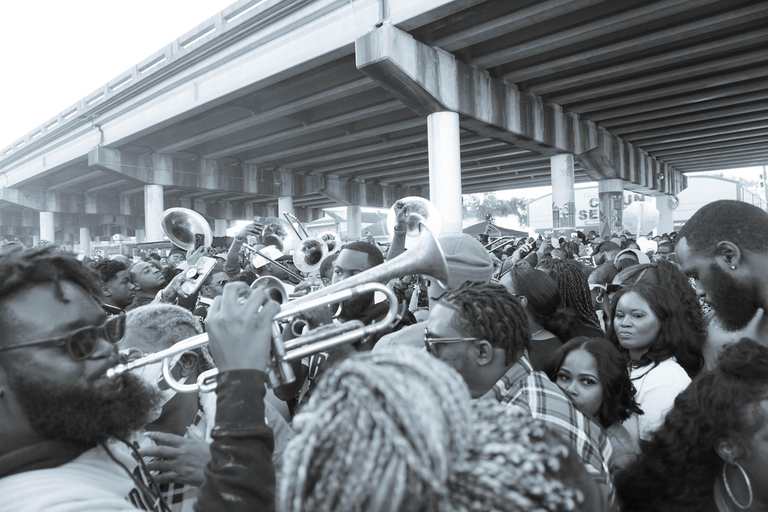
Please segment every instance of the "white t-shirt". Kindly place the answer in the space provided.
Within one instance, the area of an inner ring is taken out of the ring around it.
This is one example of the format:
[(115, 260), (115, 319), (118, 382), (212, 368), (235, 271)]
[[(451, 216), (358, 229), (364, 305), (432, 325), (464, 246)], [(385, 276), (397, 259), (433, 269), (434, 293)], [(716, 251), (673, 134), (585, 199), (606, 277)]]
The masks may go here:
[(676, 396), (687, 387), (691, 380), (683, 368), (676, 362), (675, 358), (670, 358), (656, 365), (651, 365), (630, 369), (630, 378), (636, 389), (635, 399), (644, 413), (643, 415), (632, 414), (623, 424), (636, 443), (640, 439), (648, 440), (652, 432), (662, 425), (667, 412), (672, 409)]

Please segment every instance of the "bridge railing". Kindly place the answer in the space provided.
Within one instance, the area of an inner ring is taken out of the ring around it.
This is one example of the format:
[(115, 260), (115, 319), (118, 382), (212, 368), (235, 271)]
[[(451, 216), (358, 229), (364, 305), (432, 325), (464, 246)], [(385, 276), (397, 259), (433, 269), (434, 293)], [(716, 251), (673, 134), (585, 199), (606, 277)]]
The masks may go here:
[(145, 81), (192, 53), (210, 45), (213, 41), (260, 21), (280, 17), (280, 13), (286, 14), (310, 0), (238, 0), (221, 12), (210, 18), (110, 81), (78, 102), (62, 111), (10, 145), (0, 149), (0, 164), (30, 148), (38, 145), (42, 140), (78, 119), (86, 119), (106, 104)]

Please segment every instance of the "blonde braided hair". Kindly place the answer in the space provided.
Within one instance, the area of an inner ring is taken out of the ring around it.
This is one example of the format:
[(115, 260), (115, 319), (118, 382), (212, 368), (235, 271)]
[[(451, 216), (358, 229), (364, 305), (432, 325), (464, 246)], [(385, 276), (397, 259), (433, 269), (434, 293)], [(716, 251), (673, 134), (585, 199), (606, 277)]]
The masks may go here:
[(459, 373), (425, 352), (399, 347), (376, 353), (358, 354), (339, 363), (324, 376), (303, 412), (293, 420), (298, 434), (290, 443), (284, 455), (283, 473), (286, 484), (280, 487), (279, 510), (286, 512), (470, 512), (546, 512), (581, 511), (585, 498), (578, 486), (593, 484), (570, 446), (525, 412), (490, 401), (471, 402), (469, 392)]
[(400, 348), (396, 350), (360, 354), (341, 362), (325, 375), (303, 412), (294, 419), (294, 426), (298, 433), (285, 452), (283, 473), (290, 484), (282, 486), (280, 496), (281, 510), (295, 512), (353, 511), (382, 512), (437, 510), (448, 494), (446, 483), (457, 456), (466, 451), (470, 429), (470, 396), (461, 376), (438, 360), (421, 351)]

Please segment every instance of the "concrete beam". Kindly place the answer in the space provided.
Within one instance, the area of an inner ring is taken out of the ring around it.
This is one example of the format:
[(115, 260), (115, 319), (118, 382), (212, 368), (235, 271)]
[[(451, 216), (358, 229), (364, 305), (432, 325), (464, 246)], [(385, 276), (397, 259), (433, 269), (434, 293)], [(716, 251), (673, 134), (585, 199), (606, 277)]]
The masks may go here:
[(321, 195), (341, 205), (348, 206), (361, 206), (383, 208), (390, 208), (398, 199), (409, 196), (420, 196), (428, 199), (428, 190), (423, 188), (394, 186), (368, 182), (360, 180), (341, 180), (331, 175), (324, 176), (325, 187), (316, 191)]
[(460, 128), (547, 156), (564, 153), (574, 154), (593, 180), (623, 178), (627, 188), (649, 194), (677, 194), (687, 186), (684, 175), (670, 166), (662, 163), (590, 121), (583, 121), (577, 114), (564, 111), (558, 104), (546, 103), (537, 94), (521, 92), (513, 83), (489, 77), (487, 72), (459, 61), (451, 53), (419, 43), (409, 34), (391, 25), (385, 25), (358, 38), (356, 42), (357, 67), (423, 117), (446, 109), (460, 114)]
[(652, 157), (646, 152), (636, 147), (604, 129), (600, 127), (597, 132), (597, 146), (589, 151), (576, 156), (583, 169), (593, 180), (598, 181), (608, 179), (623, 179), (625, 189), (636, 191), (651, 195), (658, 195), (662, 194), (677, 195), (687, 187), (687, 179), (685, 175), (671, 166), (661, 162)]
[(582, 137), (590, 131), (590, 124), (573, 113), (564, 112), (558, 105), (544, 103), (540, 97), (534, 94), (522, 92), (512, 83), (491, 78), (487, 72), (460, 62), (449, 52), (420, 43), (409, 34), (391, 25), (385, 25), (358, 38), (356, 42), (357, 67), (376, 81), (419, 115), (426, 116), (434, 112), (451, 111), (459, 113), (462, 128), (486, 137), (503, 141), (548, 156), (560, 153), (580, 153), (591, 148), (589, 140)]
[(115, 215), (142, 215), (143, 211), (136, 201), (125, 195), (100, 195), (85, 193), (67, 193), (51, 191), (30, 191), (5, 187), (0, 189), (0, 201), (4, 201), (27, 208), (39, 211), (49, 211), (59, 213), (86, 214)]

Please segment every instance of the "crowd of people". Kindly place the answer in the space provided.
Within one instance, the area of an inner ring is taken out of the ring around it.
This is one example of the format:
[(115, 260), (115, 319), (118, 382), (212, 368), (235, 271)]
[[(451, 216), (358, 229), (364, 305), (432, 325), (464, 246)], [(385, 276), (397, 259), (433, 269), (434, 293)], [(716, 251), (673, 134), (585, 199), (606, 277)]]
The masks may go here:
[[(484, 235), (444, 234), (436, 241), (446, 261), (447, 277), (400, 275), (391, 280), (374, 271), (404, 260), (410, 211), (399, 203), (393, 237), (386, 250), (371, 241), (349, 241), (309, 273), (301, 273), (288, 257), (256, 258), (242, 246), (270, 247), (264, 226), (256, 221), (240, 230), (225, 253), (204, 246), (136, 260), (123, 256), (86, 261), (53, 245), (29, 248), (16, 243), (3, 247), (0, 263), (0, 509), (18, 511), (359, 511), (364, 512), (429, 511), (768, 511), (768, 398), (768, 212), (742, 202), (718, 201), (702, 207), (679, 232), (638, 238), (619, 233), (601, 240), (595, 233), (502, 240), (494, 247)], [(384, 332), (318, 350), (291, 363), (292, 380), (278, 377), (275, 341), (298, 344), (335, 324), (378, 325), (389, 315), (390, 305), (372, 293), (302, 311), (288, 322), (273, 322), (287, 296), (270, 285), (279, 281), (294, 297), (340, 283), (360, 274), (389, 281), (400, 311)], [(205, 333), (209, 342), (180, 350), (164, 361), (146, 357)]]

